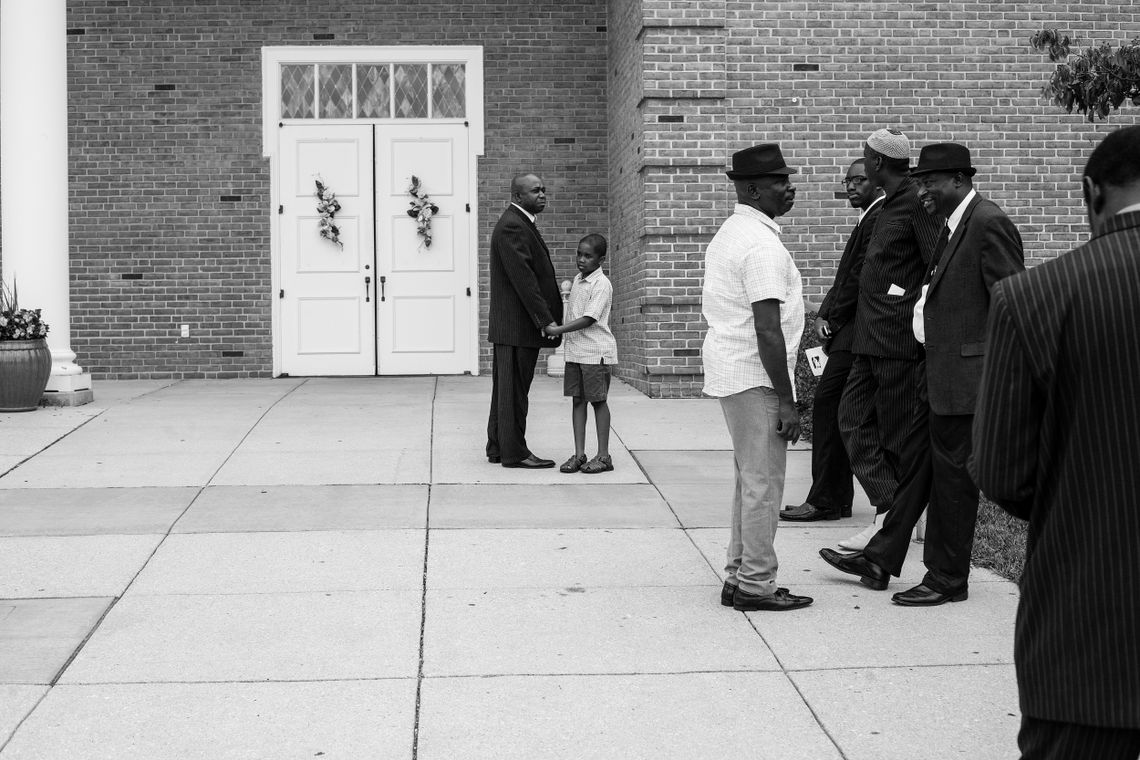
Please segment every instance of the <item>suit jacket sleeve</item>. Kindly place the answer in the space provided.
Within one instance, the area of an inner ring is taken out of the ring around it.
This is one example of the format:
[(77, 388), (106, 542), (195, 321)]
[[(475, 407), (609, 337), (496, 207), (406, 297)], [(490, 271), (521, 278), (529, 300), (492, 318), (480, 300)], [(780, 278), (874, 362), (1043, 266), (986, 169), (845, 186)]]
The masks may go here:
[(537, 278), (535, 257), (547, 255), (538, 246), (535, 235), (519, 221), (510, 220), (505, 223), (497, 240), (494, 252), (499, 259), (510, 283), (533, 322), (539, 330), (555, 321), (548, 304), (541, 291)]
[(1024, 260), (1022, 240), (1015, 225), (1003, 212), (992, 216), (985, 226), (985, 237), (982, 242), (983, 248), (981, 255), (982, 273), (986, 288), (991, 291), (997, 282), (1013, 274), (1024, 271)]
[(865, 257), (876, 221), (882, 204), (877, 204), (864, 217), (855, 233), (858, 236), (849, 269), (842, 283), (828, 292), (828, 322), (834, 334), (854, 321), (859, 297), (859, 283)]
[(968, 470), (982, 492), (1009, 513), (1024, 519), (1029, 519), (1036, 488), (1040, 424), (1044, 413), (1044, 394), (1035, 376), (1027, 350), (1018, 332), (1012, 309), (1002, 285), (998, 284), (993, 291), (988, 330), (989, 350), (986, 357), (973, 427), (973, 448)]

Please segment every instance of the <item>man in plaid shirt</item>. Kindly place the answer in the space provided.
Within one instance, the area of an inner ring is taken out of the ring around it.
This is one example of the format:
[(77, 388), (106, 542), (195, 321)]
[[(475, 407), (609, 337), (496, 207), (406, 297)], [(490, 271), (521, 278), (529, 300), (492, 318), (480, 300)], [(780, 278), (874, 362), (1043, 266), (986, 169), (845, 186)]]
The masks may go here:
[(728, 177), (734, 182), (737, 198), (733, 215), (725, 221), (707, 248), (702, 303), (708, 330), (702, 351), (705, 373), (705, 394), (718, 398), (733, 442), (736, 472), (730, 539), (721, 604), (743, 611), (800, 609), (814, 600), (775, 586), (778, 564), (773, 544), (783, 496), (787, 442), (798, 440), (800, 427), (791, 380), (804, 323), (801, 276), (779, 237), (780, 229), (773, 219), (791, 210), (796, 192), (788, 176), (796, 170), (787, 167), (777, 144), (764, 144), (734, 153)]

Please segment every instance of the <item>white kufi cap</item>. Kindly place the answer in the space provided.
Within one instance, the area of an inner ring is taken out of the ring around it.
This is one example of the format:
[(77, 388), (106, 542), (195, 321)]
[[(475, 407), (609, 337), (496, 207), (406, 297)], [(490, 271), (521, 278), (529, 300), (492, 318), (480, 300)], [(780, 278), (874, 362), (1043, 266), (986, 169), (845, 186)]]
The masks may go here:
[(877, 152), (888, 157), (898, 159), (909, 159), (910, 149), (909, 141), (903, 133), (897, 130), (884, 128), (875, 131), (867, 139), (867, 145)]

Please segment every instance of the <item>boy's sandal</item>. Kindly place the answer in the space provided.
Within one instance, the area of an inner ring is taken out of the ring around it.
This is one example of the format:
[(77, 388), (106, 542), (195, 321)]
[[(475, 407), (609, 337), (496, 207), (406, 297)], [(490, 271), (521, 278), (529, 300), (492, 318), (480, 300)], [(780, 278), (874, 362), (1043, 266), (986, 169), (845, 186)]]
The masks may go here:
[(565, 473), (575, 473), (583, 469), (583, 465), (585, 465), (587, 460), (585, 455), (576, 455), (570, 457), (560, 468), (560, 472)]
[(587, 474), (595, 474), (614, 470), (610, 456), (595, 456), (592, 460), (581, 466), (580, 471)]

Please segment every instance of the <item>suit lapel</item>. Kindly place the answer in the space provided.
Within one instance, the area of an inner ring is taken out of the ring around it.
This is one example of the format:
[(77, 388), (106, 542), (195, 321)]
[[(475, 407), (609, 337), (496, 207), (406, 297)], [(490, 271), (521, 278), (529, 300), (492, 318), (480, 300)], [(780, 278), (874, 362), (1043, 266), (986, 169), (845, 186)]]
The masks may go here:
[(520, 220), (527, 228), (541, 247), (547, 253), (548, 259), (550, 255), (549, 250), (543, 238), (537, 229), (536, 224), (512, 203), (509, 208), (518, 216)]
[(928, 294), (936, 288), (947, 268), (950, 261), (956, 253), (965, 234), (972, 215), (979, 203), (983, 200), (981, 195), (977, 194), (967, 207), (953, 235), (949, 240), (945, 249), (942, 254), (930, 283)]

